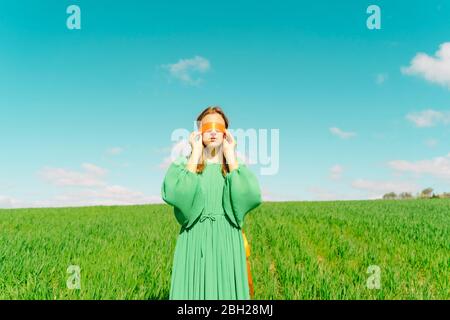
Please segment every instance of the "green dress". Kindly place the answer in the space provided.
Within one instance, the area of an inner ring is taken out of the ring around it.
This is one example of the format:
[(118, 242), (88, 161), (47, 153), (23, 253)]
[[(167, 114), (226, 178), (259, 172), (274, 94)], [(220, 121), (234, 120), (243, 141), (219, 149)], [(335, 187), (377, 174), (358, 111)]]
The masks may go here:
[(202, 173), (198, 174), (186, 169), (187, 157), (179, 157), (170, 166), (165, 176), (161, 191), (163, 200), (174, 208), (174, 215), (181, 227), (176, 243), (173, 261), (169, 299), (173, 300), (186, 299), (205, 299), (210, 300), (237, 299), (241, 300), (250, 299), (246, 259), (242, 230), (244, 218), (249, 211), (255, 208), (262, 202), (260, 188), (256, 176), (238, 159), (238, 168), (230, 172), (224, 177), (221, 170), (221, 164), (213, 163), (207, 163)]

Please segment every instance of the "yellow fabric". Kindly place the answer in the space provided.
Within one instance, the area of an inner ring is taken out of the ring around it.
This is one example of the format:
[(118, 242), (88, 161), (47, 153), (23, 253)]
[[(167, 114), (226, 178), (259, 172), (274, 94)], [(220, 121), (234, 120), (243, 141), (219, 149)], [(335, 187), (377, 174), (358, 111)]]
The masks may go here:
[(247, 239), (244, 232), (241, 233), (243, 233), (244, 243), (246, 254), (247, 257), (251, 256), (250, 255), (250, 247), (248, 243)]
[(246, 255), (246, 260), (248, 280), (250, 294), (250, 298), (253, 299), (254, 295), (254, 291), (253, 282), (251, 274), (250, 261), (249, 262), (250, 251), (250, 247), (248, 243), (247, 239), (243, 230), (242, 229), (243, 241), (244, 239), (244, 244)]

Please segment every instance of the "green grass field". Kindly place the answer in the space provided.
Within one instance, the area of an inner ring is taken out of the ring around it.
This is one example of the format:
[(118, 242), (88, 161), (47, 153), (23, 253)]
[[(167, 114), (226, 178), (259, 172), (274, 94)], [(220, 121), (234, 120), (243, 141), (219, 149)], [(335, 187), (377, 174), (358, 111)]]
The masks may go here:
[[(247, 215), (244, 228), (251, 247), (250, 258), (255, 289), (255, 299), (450, 299), (450, 201), (445, 199), (436, 200), (309, 202), (265, 203)], [(65, 208), (0, 209), (0, 299), (168, 299), (172, 258), (179, 228), (170, 206), (165, 205), (144, 205), (140, 206), (124, 206)], [(68, 265), (78, 265), (81, 269), (81, 289), (68, 289), (66, 282), (70, 275), (67, 271)], [(379, 266), (381, 288), (369, 289), (366, 284), (371, 274), (366, 272), (370, 265)]]

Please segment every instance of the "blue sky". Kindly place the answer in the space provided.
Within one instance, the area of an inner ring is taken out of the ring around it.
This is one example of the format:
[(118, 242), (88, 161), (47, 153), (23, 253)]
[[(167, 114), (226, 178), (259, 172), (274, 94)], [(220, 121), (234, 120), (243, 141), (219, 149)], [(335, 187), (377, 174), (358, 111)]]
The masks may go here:
[[(265, 200), (375, 199), (387, 191), (417, 191), (430, 186), (438, 192), (450, 191), (450, 45), (450, 4), (443, 1), (383, 1), (194, 1), (29, 1), (0, 1), (0, 146), (2, 153), (0, 171), (0, 208), (104, 204), (126, 204), (160, 202), (160, 187), (166, 168), (164, 164), (174, 144), (170, 135), (176, 127), (190, 129), (199, 112), (209, 105), (220, 105), (231, 120), (231, 128), (279, 130), (279, 171), (273, 175), (261, 175), (261, 164), (249, 165), (259, 177)], [(381, 30), (368, 30), (366, 8), (373, 3), (381, 8)], [(74, 4), (81, 9), (81, 30), (71, 30), (66, 27), (67, 7)]]

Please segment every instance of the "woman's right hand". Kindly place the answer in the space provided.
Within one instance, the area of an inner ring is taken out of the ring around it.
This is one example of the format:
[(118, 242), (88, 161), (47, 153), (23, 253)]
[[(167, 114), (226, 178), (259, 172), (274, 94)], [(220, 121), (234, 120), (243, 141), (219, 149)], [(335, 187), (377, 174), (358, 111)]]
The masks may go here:
[(190, 144), (192, 149), (192, 155), (194, 155), (197, 159), (195, 160), (199, 160), (201, 155), (203, 151), (203, 147), (202, 134), (200, 131), (195, 131), (190, 134), (189, 141)]

